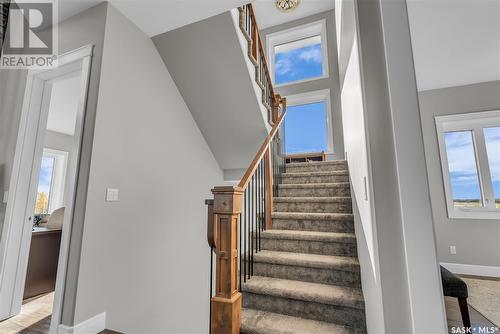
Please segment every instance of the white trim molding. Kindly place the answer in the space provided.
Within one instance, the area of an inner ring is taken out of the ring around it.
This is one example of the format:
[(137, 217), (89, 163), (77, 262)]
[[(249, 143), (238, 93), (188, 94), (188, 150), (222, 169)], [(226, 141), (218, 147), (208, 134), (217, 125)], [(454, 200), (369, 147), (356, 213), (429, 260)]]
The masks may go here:
[(472, 275), (476, 276), (493, 277), (500, 277), (500, 267), (465, 264), (453, 263), (446, 263), (442, 262), (441, 265), (452, 272), (456, 274)]
[[(495, 196), (493, 188), (493, 180), (490, 169), (490, 165), (484, 135), (484, 129), (490, 127), (500, 127), (500, 110), (489, 111), (440, 116), (435, 117), (435, 120), (444, 187), (448, 216), (449, 218), (462, 219), (489, 219), (498, 220), (500, 216), (500, 209), (496, 208)], [(481, 207), (460, 207), (454, 205), (454, 199), (453, 195), (448, 160), (448, 155), (446, 151), (445, 134), (454, 131), (470, 131), (475, 158), (478, 181), (479, 182)]]
[(59, 325), (57, 334), (96, 334), (106, 329), (106, 314), (107, 313), (103, 312), (74, 326)]
[(327, 78), (329, 77), (329, 63), (326, 30), (326, 19), (322, 19), (317, 21), (273, 33), (266, 35), (266, 55), (269, 62), (269, 69), (272, 82), (275, 83), (275, 74), (274, 70), (275, 66), (275, 47), (288, 43), (297, 42), (299, 46), (301, 41), (307, 40), (313, 37), (319, 36), (321, 40), (321, 43), (323, 62), (322, 66), (323, 70), (322, 76), (287, 82), (277, 85), (275, 84), (276, 87), (281, 87), (304, 82)]
[(324, 89), (322, 90), (312, 91), (291, 95), (286, 95), (287, 103), (287, 107), (316, 103), (321, 102), (325, 102), (326, 106), (325, 115), (326, 113), (327, 142), (327, 149), (324, 153), (331, 159), (335, 154), (335, 149), (333, 141), (333, 119), (331, 103), (330, 96), (330, 89)]

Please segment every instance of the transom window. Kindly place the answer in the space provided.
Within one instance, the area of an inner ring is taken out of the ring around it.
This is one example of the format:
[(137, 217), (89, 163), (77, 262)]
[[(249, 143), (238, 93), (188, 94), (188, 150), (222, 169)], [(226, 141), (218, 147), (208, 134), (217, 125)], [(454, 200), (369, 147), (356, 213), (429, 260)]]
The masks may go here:
[(273, 78), (275, 84), (279, 86), (309, 80), (328, 77), (328, 61), (326, 39), (326, 21), (322, 20), (313, 23), (267, 35), (266, 38), (268, 50), (268, 58), (271, 62), (270, 68)]
[(436, 125), (439, 144), (448, 214), (449, 218), (467, 218), (500, 219), (500, 111), (482, 112), (436, 117)]

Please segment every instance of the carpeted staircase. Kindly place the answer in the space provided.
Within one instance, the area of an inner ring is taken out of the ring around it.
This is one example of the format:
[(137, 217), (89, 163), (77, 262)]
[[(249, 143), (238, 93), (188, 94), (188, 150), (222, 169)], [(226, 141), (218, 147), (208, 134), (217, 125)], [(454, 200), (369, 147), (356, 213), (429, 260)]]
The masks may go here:
[(254, 276), (242, 284), (243, 306), (241, 333), (257, 334), (278, 334), (365, 333), (365, 324), (364, 303), (361, 288), (359, 263), (358, 263), (347, 166), (345, 161), (333, 162), (288, 163), (279, 186), (279, 197), (274, 198), (273, 229), (261, 233), (261, 251), (254, 255)]

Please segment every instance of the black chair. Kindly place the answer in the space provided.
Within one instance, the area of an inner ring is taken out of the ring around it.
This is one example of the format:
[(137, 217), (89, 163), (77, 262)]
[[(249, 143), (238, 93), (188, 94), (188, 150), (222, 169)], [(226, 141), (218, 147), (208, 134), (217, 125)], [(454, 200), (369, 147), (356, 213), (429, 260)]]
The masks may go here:
[(454, 297), (458, 299), (461, 315), (464, 327), (469, 328), (471, 327), (471, 325), (467, 302), (468, 295), (468, 291), (466, 283), (459, 277), (448, 270), (442, 266), (440, 266), (442, 283), (443, 287), (443, 291), (445, 296)]

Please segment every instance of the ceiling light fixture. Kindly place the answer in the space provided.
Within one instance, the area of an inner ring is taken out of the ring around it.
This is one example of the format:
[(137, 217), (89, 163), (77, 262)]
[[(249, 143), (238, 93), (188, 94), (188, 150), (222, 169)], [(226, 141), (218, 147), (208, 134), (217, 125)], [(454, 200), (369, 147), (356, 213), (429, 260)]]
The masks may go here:
[(295, 9), (299, 6), (300, 2), (300, 0), (276, 0), (276, 6), (280, 11), (285, 12), (289, 12)]

